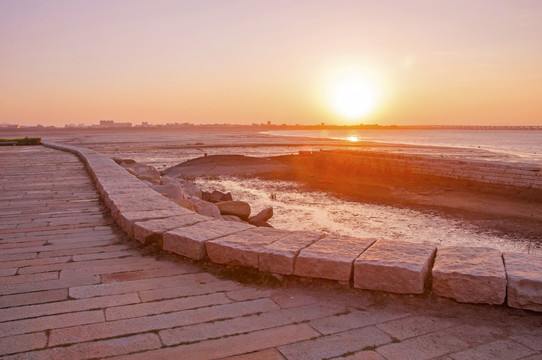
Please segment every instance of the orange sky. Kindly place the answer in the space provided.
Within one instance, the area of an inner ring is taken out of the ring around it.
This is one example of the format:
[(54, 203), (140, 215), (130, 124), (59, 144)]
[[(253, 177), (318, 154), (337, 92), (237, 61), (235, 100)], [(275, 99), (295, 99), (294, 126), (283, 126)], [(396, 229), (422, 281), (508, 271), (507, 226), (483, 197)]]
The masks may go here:
[(322, 122), (340, 124), (349, 123), (329, 107), (325, 97), (327, 75), (342, 66), (360, 66), (374, 73), (381, 81), (383, 96), (373, 115), (350, 122), (407, 125), (425, 124), (542, 125), (542, 0), (499, 0), (325, 1), (257, 0), (235, 1), (96, 0), (90, 1), (66, 0), (1, 0), (0, 5), (0, 123), (36, 124), (62, 126), (67, 123), (97, 124), (101, 118), (121, 122), (262, 123), (314, 124)]

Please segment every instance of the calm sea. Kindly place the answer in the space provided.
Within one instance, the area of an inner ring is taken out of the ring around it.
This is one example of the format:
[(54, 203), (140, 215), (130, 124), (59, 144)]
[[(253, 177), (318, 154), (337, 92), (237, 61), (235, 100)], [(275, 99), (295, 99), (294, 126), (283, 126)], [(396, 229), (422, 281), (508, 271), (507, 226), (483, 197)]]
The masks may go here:
[(270, 135), (278, 136), (334, 139), (356, 142), (366, 141), (387, 144), (398, 144), (460, 149), (474, 155), (485, 153), (493, 154), (497, 157), (502, 156), (506, 158), (533, 163), (542, 163), (542, 130), (412, 130), (321, 130), (317, 131), (309, 130), (294, 130), (292, 131), (271, 131), (266, 133)]

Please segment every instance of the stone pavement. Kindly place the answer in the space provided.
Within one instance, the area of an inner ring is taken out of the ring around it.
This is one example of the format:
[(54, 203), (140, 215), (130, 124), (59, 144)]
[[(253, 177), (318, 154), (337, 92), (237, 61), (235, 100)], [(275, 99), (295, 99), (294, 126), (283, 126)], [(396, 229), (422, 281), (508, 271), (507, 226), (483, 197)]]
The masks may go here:
[(145, 255), (125, 239), (112, 221), (82, 163), (72, 154), (37, 146), (0, 148), (0, 355), (7, 359), (71, 359), (108, 357), (146, 359), (321, 359), (325, 358), (370, 359), (542, 359), (542, 314), (498, 306), (460, 304), (431, 295), (409, 296), (342, 288), (331, 283), (288, 279), (280, 287), (246, 285), (220, 275), (220, 267), (172, 257), (157, 258)]

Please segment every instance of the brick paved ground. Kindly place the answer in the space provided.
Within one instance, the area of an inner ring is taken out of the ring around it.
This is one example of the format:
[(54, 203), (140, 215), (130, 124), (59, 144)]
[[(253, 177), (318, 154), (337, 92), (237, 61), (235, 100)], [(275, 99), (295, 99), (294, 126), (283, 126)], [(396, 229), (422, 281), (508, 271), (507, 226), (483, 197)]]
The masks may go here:
[(326, 284), (290, 281), (278, 288), (248, 286), (216, 276), (216, 271), (207, 266), (165, 257), (160, 260), (146, 256), (126, 242), (113, 225), (82, 163), (73, 155), (41, 147), (0, 148), (0, 355), (7, 359), (69, 359), (114, 357), (144, 359), (317, 359), (338, 357), (352, 359), (542, 359), (542, 314), (506, 308), (459, 304), (433, 296), (411, 297), (343, 289)]

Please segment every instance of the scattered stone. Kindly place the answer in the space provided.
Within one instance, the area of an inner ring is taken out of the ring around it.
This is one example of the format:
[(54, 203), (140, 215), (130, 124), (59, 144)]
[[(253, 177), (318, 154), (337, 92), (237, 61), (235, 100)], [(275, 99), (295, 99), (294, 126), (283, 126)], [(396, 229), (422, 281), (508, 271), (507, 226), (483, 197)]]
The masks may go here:
[(202, 193), (202, 200), (210, 202), (211, 200), (211, 196), (210, 198), (211, 193), (204, 191), (200, 192)]
[(433, 290), (437, 295), (453, 299), (459, 302), (472, 303), (501, 304), (505, 301), (507, 283), (501, 251), (495, 249), (475, 247), (442, 247), (438, 249), (432, 273), (433, 277)]
[(227, 201), (223, 202), (216, 203), (216, 205), (220, 210), (221, 215), (234, 215), (244, 220), (246, 220), (249, 218), (251, 211), (250, 205), (248, 203), (241, 201)]
[(240, 222), (245, 222), (242, 219), (236, 216), (232, 215), (222, 215), (223, 219), (227, 221)]
[(267, 222), (248, 222), (252, 225), (259, 227), (264, 227), (273, 228), (273, 226)]
[[(133, 169), (129, 168), (125, 168), (125, 170), (129, 173), (134, 176), (136, 176), (136, 172)], [(151, 182), (145, 181), (149, 183)], [(141, 180), (144, 181), (146, 180)]]
[(144, 180), (157, 184), (161, 184), (160, 176), (156, 169), (151, 167), (148, 167), (148, 168), (139, 172), (136, 171), (136, 178), (137, 176), (140, 180)]
[(136, 162), (135, 160), (131, 159), (111, 158), (116, 163), (120, 165), (124, 163), (125, 164), (135, 164)]
[[(147, 181), (143, 180), (141, 180), (142, 183), (149, 187), (152, 187), (153, 185), (153, 184)], [(133, 175), (135, 176), (135, 172)]]
[(195, 205), (188, 199), (177, 199), (179, 200), (175, 200), (175, 203), (184, 208), (197, 213)]
[(538, 255), (528, 254), (504, 253), (503, 255), (506, 272), (508, 280), (507, 292), (508, 296), (508, 305), (511, 307), (525, 309), (542, 312), (542, 256)]
[(267, 207), (256, 215), (248, 219), (248, 222), (256, 226), (266, 226), (267, 222), (273, 215), (273, 207)]
[(156, 191), (162, 194), (167, 194), (167, 197), (171, 200), (177, 202), (177, 200), (182, 200), (187, 198), (186, 194), (185, 194), (183, 189), (179, 184), (175, 183), (165, 183), (162, 185), (151, 185), (151, 188)]
[(193, 205), (197, 213), (218, 219), (222, 219), (221, 212), (218, 207), (214, 204), (210, 202), (204, 201), (199, 198), (195, 197), (189, 197), (188, 199)]
[(208, 201), (215, 203), (227, 201), (233, 201), (233, 199), (231, 193), (224, 193), (214, 190), (209, 196), (210, 200)]
[(199, 187), (194, 183), (190, 181), (179, 178), (174, 178), (167, 176), (162, 177), (162, 179), (165, 183), (167, 183), (174, 182), (180, 185), (187, 196), (196, 197), (200, 199), (202, 199), (202, 193)]
[(222, 199), (222, 201), (233, 201), (233, 198), (231, 193), (230, 192), (226, 192), (228, 193), (225, 193)]
[(294, 271), (294, 275), (307, 277), (328, 279), (340, 281), (349, 281), (352, 273), (352, 264), (355, 259), (370, 246), (374, 243), (375, 239), (365, 239), (349, 236), (343, 236), (335, 234), (330, 234), (314, 243), (300, 252), (295, 262)]
[(150, 182), (154, 184), (161, 184), (161, 177), (157, 169), (152, 166), (138, 163), (133, 163), (129, 164), (123, 163), (120, 165), (126, 169), (131, 169), (135, 174), (135, 176), (141, 180), (145, 180)]
[(409, 293), (420, 294), (424, 292), (430, 272), (430, 266), (433, 261), (436, 251), (436, 246), (423, 244), (418, 244), (393, 240), (379, 240), (359, 256), (354, 263), (354, 287), (363, 289), (383, 291), (397, 293)]

